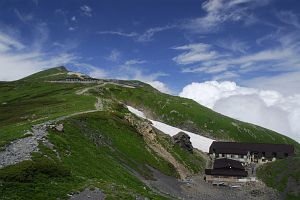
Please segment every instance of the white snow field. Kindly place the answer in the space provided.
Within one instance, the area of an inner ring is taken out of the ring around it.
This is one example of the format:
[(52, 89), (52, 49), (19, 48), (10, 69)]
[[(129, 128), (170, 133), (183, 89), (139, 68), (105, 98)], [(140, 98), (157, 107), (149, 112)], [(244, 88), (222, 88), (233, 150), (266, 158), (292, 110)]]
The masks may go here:
[(171, 136), (175, 135), (179, 132), (184, 132), (190, 136), (190, 140), (194, 148), (196, 148), (204, 152), (209, 152), (209, 148), (212, 143), (215, 140), (209, 139), (211, 138), (204, 137), (194, 133), (186, 131), (183, 130), (166, 124), (161, 122), (156, 121), (146, 118), (145, 114), (142, 112), (130, 106), (127, 106), (128, 110), (139, 117), (146, 119), (152, 122), (153, 126), (154, 127), (163, 132)]

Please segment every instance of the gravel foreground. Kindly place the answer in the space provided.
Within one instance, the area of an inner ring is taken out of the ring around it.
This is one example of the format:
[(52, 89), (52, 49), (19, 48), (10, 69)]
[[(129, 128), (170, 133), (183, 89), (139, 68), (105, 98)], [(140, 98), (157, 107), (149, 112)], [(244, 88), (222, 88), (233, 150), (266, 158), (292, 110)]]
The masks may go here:
[(156, 180), (153, 181), (149, 180), (143, 180), (147, 185), (162, 193), (166, 194), (174, 198), (182, 199), (187, 200), (221, 200), (239, 200), (243, 199), (252, 200), (273, 200), (280, 199), (279, 193), (272, 189), (273, 188), (268, 188), (265, 184), (259, 181), (257, 182), (250, 182), (241, 187), (237, 188), (233, 188), (224, 186), (213, 186), (212, 184), (206, 183), (201, 175), (193, 177), (186, 181), (180, 181), (175, 178), (167, 176), (163, 174), (158, 171), (153, 169), (153, 173)]

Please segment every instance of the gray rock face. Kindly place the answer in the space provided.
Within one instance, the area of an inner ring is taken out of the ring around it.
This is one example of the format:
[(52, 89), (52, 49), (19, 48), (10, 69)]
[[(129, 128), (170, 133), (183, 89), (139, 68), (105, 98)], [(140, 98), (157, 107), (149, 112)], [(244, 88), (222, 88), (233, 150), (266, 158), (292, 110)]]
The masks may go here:
[(191, 142), (190, 141), (190, 136), (183, 132), (179, 132), (179, 133), (173, 136), (174, 142), (174, 143), (179, 145), (182, 148), (192, 153), (193, 151), (193, 147)]
[(21, 162), (25, 160), (30, 160), (31, 158), (31, 154), (32, 152), (36, 152), (38, 151), (38, 147), (39, 141), (43, 139), (47, 134), (47, 126), (45, 125), (35, 125), (37, 126), (33, 126), (31, 132), (28, 132), (31, 136), (19, 139), (13, 142), (9, 145), (8, 145), (4, 151), (0, 152), (0, 168), (10, 165), (12, 165)]
[(104, 200), (105, 198), (105, 194), (97, 188), (94, 190), (90, 190), (86, 188), (85, 190), (77, 194), (71, 195), (70, 200), (89, 200), (87, 199), (94, 200)]
[(64, 130), (64, 125), (63, 124), (60, 124), (56, 125), (55, 129), (60, 132), (63, 132)]

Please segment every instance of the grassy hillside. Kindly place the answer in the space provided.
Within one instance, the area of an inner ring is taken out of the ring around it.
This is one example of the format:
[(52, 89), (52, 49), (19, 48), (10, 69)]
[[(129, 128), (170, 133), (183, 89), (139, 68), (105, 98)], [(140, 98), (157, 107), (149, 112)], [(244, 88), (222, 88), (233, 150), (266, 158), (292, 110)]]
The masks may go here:
[(299, 153), (300, 145), (295, 141), (287, 137), (273, 131), (251, 124), (242, 122), (222, 115), (211, 110), (199, 104), (192, 100), (165, 94), (158, 91), (145, 83), (143, 87), (135, 88), (129, 88), (112, 85), (108, 85), (104, 88), (100, 88), (94, 89), (93, 94), (101, 95), (107, 98), (114, 98), (127, 104), (143, 110), (151, 117), (171, 125), (175, 126), (212, 138), (219, 140), (249, 142), (272, 143), (284, 143), (293, 144)]
[[(50, 141), (55, 147), (55, 151), (59, 152), (59, 157), (49, 148), (40, 143), (41, 153), (35, 153), (33, 161), (25, 161), (19, 164), (0, 169), (0, 178), (2, 186), (0, 189), (1, 199), (43, 199), (67, 198), (66, 194), (74, 191), (78, 191), (88, 186), (99, 187), (108, 197), (108, 199), (132, 199), (138, 195), (154, 199), (165, 199), (157, 195), (144, 185), (139, 179), (132, 175), (131, 171), (135, 171), (145, 178), (152, 179), (152, 174), (147, 166), (150, 166), (163, 172), (164, 174), (177, 177), (177, 172), (171, 164), (157, 155), (148, 148), (142, 137), (136, 131), (123, 117), (126, 110), (122, 111), (114, 112), (100, 112), (80, 115), (63, 121), (65, 128), (63, 133), (52, 130), (48, 137)], [(202, 171), (205, 163), (202, 157), (197, 154), (190, 154), (190, 158), (186, 158), (186, 152), (178, 147), (171, 144), (170, 139), (166, 139), (165, 142), (169, 146), (172, 153), (176, 153), (177, 159), (184, 163), (188, 163), (191, 168), (196, 172)]]
[[(24, 161), (18, 164), (0, 169), (0, 199), (67, 199), (67, 194), (73, 192), (82, 190), (86, 187), (98, 187), (107, 195), (108, 199), (132, 199), (139, 195), (153, 199), (166, 199), (158, 195), (142, 183), (140, 179), (135, 176), (133, 172), (146, 179), (152, 179), (152, 173), (148, 166), (152, 167), (169, 176), (179, 177), (178, 172), (172, 164), (155, 153), (146, 143), (142, 135), (130, 124), (124, 119), (124, 115), (130, 112), (116, 101), (107, 101), (109, 109), (105, 111), (79, 115), (64, 120), (64, 133), (51, 130), (47, 138), (54, 146), (54, 150), (40, 143), (39, 147), (41, 152), (33, 154), (33, 161)], [(29, 130), (31, 125), (39, 123), (78, 112), (91, 110), (95, 110), (96, 97), (91, 95), (79, 95), (75, 94), (87, 86), (80, 84), (64, 84), (44, 82), (40, 77), (49, 76), (58, 72), (55, 68), (45, 72), (41, 72), (19, 81), (0, 83), (0, 144), (4, 149), (6, 144), (18, 138), (25, 137), (24, 133)], [(199, 153), (189, 154), (173, 143), (170, 137), (158, 132), (158, 142), (162, 145), (181, 163), (193, 173), (202, 172), (205, 164), (203, 157)]]
[(260, 167), (257, 173), (258, 177), (263, 181), (269, 186), (278, 190), (282, 193), (283, 198), (294, 200), (292, 199), (300, 199), (300, 163), (300, 157), (292, 157), (284, 160), (279, 160), (273, 163), (269, 163)]
[(95, 97), (90, 96), (76, 95), (75, 92), (84, 86), (77, 84), (54, 84), (41, 81), (37, 82), (33, 81), (15, 81), (17, 82), (0, 83), (0, 130), (1, 128), (0, 137), (0, 147), (17, 138), (22, 136), (30, 126), (30, 125), (38, 123), (76, 112), (94, 109)]
[[(98, 187), (107, 195), (108, 199), (132, 199), (138, 196), (142, 196), (154, 199), (166, 199), (160, 196), (144, 185), (141, 179), (152, 179), (152, 174), (149, 166), (158, 170), (167, 175), (179, 177), (179, 172), (171, 161), (164, 158), (151, 148), (151, 146), (137, 128), (125, 118), (130, 113), (120, 102), (140, 109), (153, 118), (184, 129), (189, 130), (208, 137), (221, 140), (294, 144), (295, 148), (299, 151), (299, 144), (291, 139), (269, 130), (250, 124), (241, 122), (219, 114), (191, 100), (161, 93), (148, 85), (137, 81), (110, 82), (107, 80), (101, 85), (93, 84), (57, 83), (47, 82), (51, 80), (61, 80), (68, 76), (65, 68), (59, 67), (40, 72), (20, 80), (12, 82), (0, 82), (0, 149), (17, 138), (27, 137), (26, 133), (32, 125), (37, 124), (61, 117), (84, 111), (95, 111), (95, 101), (100, 97), (105, 110), (86, 114), (80, 114), (63, 120), (64, 132), (58, 132), (51, 130), (47, 138), (54, 145), (52, 149), (41, 142), (39, 146), (41, 152), (33, 153), (33, 161), (25, 161), (18, 164), (0, 169), (0, 199), (66, 199), (68, 193), (82, 190), (87, 187)], [(191, 173), (202, 173), (205, 165), (205, 157), (201, 152), (189, 153), (173, 143), (172, 139), (156, 130), (154, 142), (168, 152), (179, 164), (183, 166)], [(291, 162), (298, 163), (297, 157), (295, 160), (277, 162), (268, 165), (259, 172), (260, 177), (269, 185), (283, 191), (288, 182), (289, 173), (282, 173), (282, 179), (273, 179), (278, 172), (273, 169), (283, 170)], [(300, 175), (298, 170), (294, 167), (289, 168), (292, 174)], [(124, 84), (136, 86), (136, 89), (121, 85)], [(78, 94), (78, 91), (86, 92)]]

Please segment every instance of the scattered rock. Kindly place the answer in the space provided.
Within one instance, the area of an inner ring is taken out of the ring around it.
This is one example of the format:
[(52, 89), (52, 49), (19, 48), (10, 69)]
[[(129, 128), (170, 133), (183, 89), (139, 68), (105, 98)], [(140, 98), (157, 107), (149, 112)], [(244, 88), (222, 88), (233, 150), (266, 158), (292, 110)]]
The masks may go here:
[(105, 194), (97, 188), (93, 189), (95, 190), (91, 190), (87, 188), (85, 190), (77, 194), (72, 195), (70, 198), (70, 200), (84, 200), (88, 199), (95, 200), (104, 200), (105, 198)]
[(190, 136), (183, 132), (179, 132), (179, 133), (173, 136), (174, 142), (176, 144), (177, 144), (183, 149), (187, 150), (187, 151), (192, 153), (193, 152), (193, 148), (192, 144), (190, 140)]
[(63, 124), (59, 124), (55, 126), (55, 130), (60, 131), (58, 132), (63, 132), (64, 130), (64, 125)]

